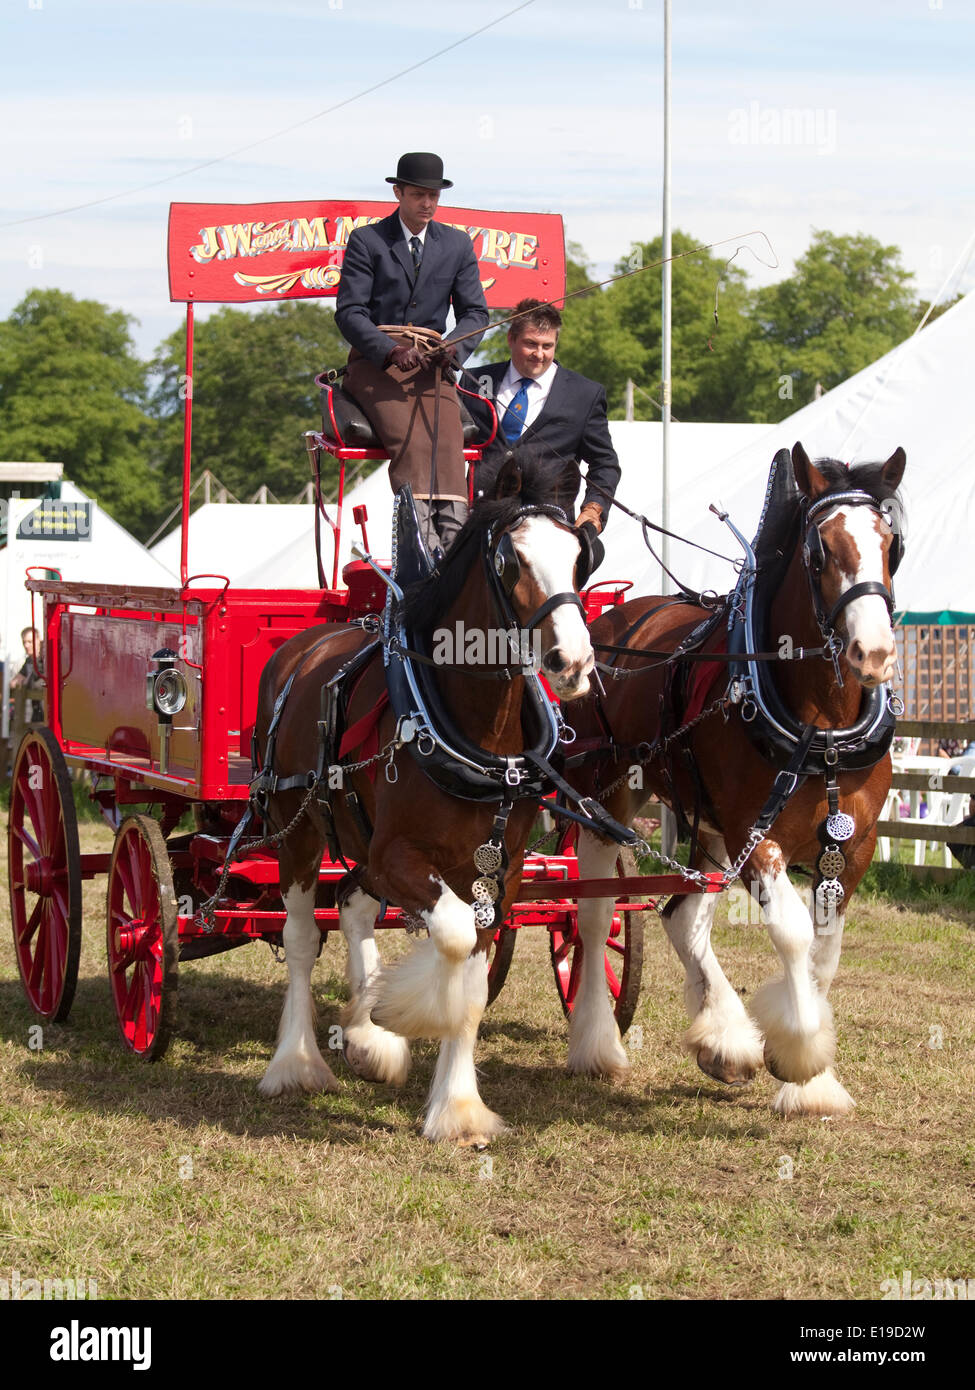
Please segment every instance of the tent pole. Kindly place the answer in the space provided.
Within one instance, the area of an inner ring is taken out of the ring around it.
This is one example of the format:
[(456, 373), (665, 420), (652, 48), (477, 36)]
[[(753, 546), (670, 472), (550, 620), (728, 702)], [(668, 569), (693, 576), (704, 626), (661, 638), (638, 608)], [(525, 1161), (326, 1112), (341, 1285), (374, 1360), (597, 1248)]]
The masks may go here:
[[(665, 530), (669, 529), (669, 435), (671, 404), (671, 291), (672, 287), (671, 202), (671, 0), (664, 0), (664, 146), (662, 236), (662, 338), (661, 342), (662, 360), (662, 405), (661, 416), (662, 432), (661, 523)], [(662, 537), (661, 555), (662, 559), (661, 593), (669, 593), (669, 582), (666, 570), (670, 568), (669, 540), (666, 534)]]

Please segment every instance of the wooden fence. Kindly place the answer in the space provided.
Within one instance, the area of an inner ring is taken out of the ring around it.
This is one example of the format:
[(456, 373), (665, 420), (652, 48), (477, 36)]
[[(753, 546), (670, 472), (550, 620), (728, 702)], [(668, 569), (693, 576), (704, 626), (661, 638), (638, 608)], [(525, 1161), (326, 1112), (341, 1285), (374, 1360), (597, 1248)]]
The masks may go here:
[(950, 722), (970, 720), (975, 710), (975, 659), (972, 648), (975, 641), (975, 627), (965, 625), (912, 624), (895, 627), (895, 634), (903, 681), (897, 688), (905, 707), (905, 717), (910, 720)]
[[(975, 828), (963, 827), (957, 823), (967, 812), (967, 798), (975, 794), (975, 776), (956, 776), (949, 773), (954, 758), (942, 759), (944, 766), (918, 771), (895, 771), (892, 786), (895, 795), (888, 801), (887, 816), (877, 823), (879, 853), (874, 857), (883, 858), (884, 841), (906, 840), (914, 843), (947, 845), (951, 844), (975, 846)], [(975, 740), (975, 720), (949, 722), (901, 719), (897, 725), (897, 739), (920, 739), (934, 747), (940, 739), (955, 739), (968, 743)], [(889, 818), (889, 811), (898, 806), (900, 791), (912, 794), (915, 802), (922, 793), (928, 793), (930, 807), (938, 805), (944, 810), (946, 798), (958, 801), (961, 812), (953, 825), (929, 817)], [(915, 864), (908, 866), (913, 873), (944, 883), (969, 871), (958, 866)]]

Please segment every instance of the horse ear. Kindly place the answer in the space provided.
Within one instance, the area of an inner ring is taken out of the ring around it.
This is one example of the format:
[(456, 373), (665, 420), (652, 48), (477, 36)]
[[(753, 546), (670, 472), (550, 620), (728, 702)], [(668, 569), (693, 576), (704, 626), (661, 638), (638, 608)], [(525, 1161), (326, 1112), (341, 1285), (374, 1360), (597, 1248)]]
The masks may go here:
[(519, 495), (522, 487), (522, 474), (520, 465), (514, 452), (509, 450), (505, 457), (496, 479), (494, 491), (494, 500), (500, 500)]
[(906, 454), (903, 448), (899, 446), (884, 465), (882, 471), (884, 480), (891, 488), (896, 490), (900, 485), (906, 466)]
[(793, 470), (798, 488), (808, 498), (813, 500), (827, 491), (829, 486), (828, 481), (809, 459), (801, 443), (797, 441), (792, 451)]

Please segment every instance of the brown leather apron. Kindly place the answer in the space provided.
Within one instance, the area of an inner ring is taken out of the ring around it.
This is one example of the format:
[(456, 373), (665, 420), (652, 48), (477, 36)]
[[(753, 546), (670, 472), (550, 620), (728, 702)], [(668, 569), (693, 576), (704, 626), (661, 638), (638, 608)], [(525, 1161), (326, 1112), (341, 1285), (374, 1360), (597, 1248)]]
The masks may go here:
[[(379, 368), (352, 348), (343, 386), (361, 407), (389, 454), (389, 481), (394, 492), (408, 482), (417, 498), (467, 501), (466, 466), (463, 457), (463, 436), (456, 388), (437, 366), (403, 372), (395, 367)], [(396, 342), (412, 345), (416, 340), (410, 329), (385, 329)], [(440, 335), (433, 330), (415, 330), (428, 340), (439, 341)], [(431, 460), (437, 423), (436, 461), (431, 490)], [(439, 392), (439, 421), (435, 422), (436, 398)]]

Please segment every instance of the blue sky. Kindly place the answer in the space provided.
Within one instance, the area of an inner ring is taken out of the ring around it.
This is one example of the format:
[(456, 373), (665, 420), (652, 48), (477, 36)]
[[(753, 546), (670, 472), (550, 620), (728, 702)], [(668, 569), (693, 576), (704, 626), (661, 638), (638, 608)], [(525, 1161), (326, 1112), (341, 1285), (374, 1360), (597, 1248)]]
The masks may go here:
[[(0, 250), (0, 314), (5, 315), (32, 285), (57, 286), (135, 315), (134, 337), (145, 356), (182, 321), (182, 307), (168, 304), (164, 233), (169, 201), (248, 201), (339, 196), (380, 197), (403, 149), (435, 149), (444, 156), (455, 205), (561, 212), (568, 235), (605, 274), (633, 241), (659, 235), (662, 156), (662, 0), (536, 0), (463, 45), (325, 118), (309, 119), (516, 9), (517, 0), (414, 0), (319, 0), (296, 3), (258, 0), (0, 0), (0, 225)], [(673, 223), (703, 243), (762, 228), (775, 246), (782, 270), (769, 272), (748, 256), (738, 258), (757, 284), (786, 273), (808, 245), (813, 228), (869, 233), (900, 248), (922, 294), (936, 291), (975, 231), (971, 135), (975, 127), (975, 0), (829, 0), (804, 8), (757, 0), (746, 8), (704, 0), (674, 0)], [(114, 201), (52, 218), (39, 215), (116, 194)], [(257, 141), (262, 144), (193, 173), (191, 167)], [(962, 287), (975, 284), (970, 265)]]

